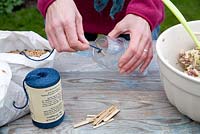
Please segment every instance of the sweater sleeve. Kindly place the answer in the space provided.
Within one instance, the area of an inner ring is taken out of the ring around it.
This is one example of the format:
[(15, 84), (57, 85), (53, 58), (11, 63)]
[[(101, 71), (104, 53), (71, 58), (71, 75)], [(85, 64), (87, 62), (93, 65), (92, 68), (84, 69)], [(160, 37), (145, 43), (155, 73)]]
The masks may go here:
[(134, 14), (139, 16), (145, 19), (149, 24), (151, 28), (151, 30), (152, 30), (161, 23), (164, 19), (164, 6), (162, 2), (160, 1), (162, 0), (131, 0), (128, 5), (126, 10), (126, 14)]
[(38, 0), (37, 5), (38, 8), (42, 15), (45, 17), (47, 9), (48, 9), (49, 5), (55, 1), (56, 0)]

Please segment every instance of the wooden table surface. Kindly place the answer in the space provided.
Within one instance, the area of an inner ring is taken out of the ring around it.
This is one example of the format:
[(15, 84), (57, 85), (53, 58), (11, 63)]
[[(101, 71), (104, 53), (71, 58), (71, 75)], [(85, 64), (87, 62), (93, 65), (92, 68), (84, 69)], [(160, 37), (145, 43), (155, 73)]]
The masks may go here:
[[(200, 134), (200, 124), (197, 123), (191, 120), (177, 111), (177, 109), (170, 104), (166, 97), (163, 86), (160, 80), (159, 71), (151, 68), (146, 76), (135, 76), (119, 75), (118, 73), (102, 71), (92, 72), (69, 72), (61, 73), (62, 79), (63, 95), (66, 115), (64, 121), (58, 126), (52, 129), (48, 129), (46, 130), (37, 128), (32, 124), (30, 115), (27, 115), (11, 123), (0, 128), (0, 134), (147, 134), (145, 133), (154, 134)], [(114, 121), (95, 129), (93, 129), (91, 125), (84, 126), (74, 129), (73, 124), (78, 122), (85, 118), (87, 114), (96, 114), (112, 105), (112, 104), (116, 104), (121, 110), (116, 117)]]

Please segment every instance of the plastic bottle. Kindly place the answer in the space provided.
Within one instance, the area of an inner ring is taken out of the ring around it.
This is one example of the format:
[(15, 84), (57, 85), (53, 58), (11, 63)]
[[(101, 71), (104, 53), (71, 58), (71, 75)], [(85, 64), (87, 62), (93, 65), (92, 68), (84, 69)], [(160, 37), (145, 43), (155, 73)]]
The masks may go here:
[[(120, 38), (112, 39), (110, 37), (106, 36), (99, 36), (91, 45), (91, 46), (95, 46), (92, 51), (92, 57), (94, 61), (105, 68), (106, 68), (111, 71), (117, 71), (119, 70), (118, 66), (118, 62), (120, 58), (124, 53), (128, 47), (128, 41), (121, 37)], [(142, 76), (146, 75), (148, 71), (146, 70), (142, 73), (139, 72), (139, 69), (137, 69), (130, 75), (142, 75)]]

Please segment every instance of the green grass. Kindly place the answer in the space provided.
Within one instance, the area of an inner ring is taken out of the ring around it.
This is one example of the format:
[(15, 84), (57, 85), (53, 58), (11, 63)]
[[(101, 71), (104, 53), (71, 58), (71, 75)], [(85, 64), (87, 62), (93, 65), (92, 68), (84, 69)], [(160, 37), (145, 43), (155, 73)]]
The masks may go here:
[(11, 14), (8, 14), (0, 15), (0, 30), (23, 31), (33, 31), (39, 34), (44, 37), (46, 37), (46, 35), (44, 29), (44, 22), (43, 18), (40, 14), (36, 8), (32, 7), (33, 8), (23, 9), (21, 10)]
[[(200, 0), (171, 0), (177, 7), (182, 13), (188, 22), (189, 21), (196, 20), (200, 20)], [(174, 25), (179, 23), (177, 19), (175, 17), (167, 8), (166, 6), (165, 9), (165, 19), (163, 23), (161, 25), (161, 32)]]
[[(23, 9), (19, 11), (15, 12), (11, 14), (4, 15), (0, 15), (0, 30), (7, 30), (26, 31), (33, 31), (39, 34), (44, 37), (46, 37), (46, 35), (44, 29), (44, 22), (43, 18), (36, 8), (32, 7), (32, 8)], [(187, 21), (196, 20), (200, 19), (200, 8), (199, 10), (200, 4), (200, 0), (172, 0), (173, 2), (180, 10), (184, 15), (185, 16)], [(170, 11), (166, 8), (165, 7), (166, 12), (165, 19), (163, 23), (161, 25), (161, 32), (174, 25), (179, 23), (178, 21)]]

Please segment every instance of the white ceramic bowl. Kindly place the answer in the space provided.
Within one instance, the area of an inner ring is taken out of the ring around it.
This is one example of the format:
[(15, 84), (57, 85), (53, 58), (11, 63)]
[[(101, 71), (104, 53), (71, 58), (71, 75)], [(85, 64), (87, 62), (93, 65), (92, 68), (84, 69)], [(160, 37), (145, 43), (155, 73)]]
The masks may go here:
[[(156, 49), (158, 56), (158, 60), (160, 69), (161, 79), (164, 85), (164, 88), (169, 101), (171, 102), (171, 104), (175, 106), (180, 112), (194, 120), (200, 122), (200, 78), (196, 78), (186, 75), (188, 74), (183, 73), (181, 68), (177, 61), (177, 58), (179, 53), (181, 49), (188, 50), (195, 47), (195, 45), (188, 33), (185, 30), (181, 24), (172, 27), (163, 32), (159, 37), (156, 44)], [(189, 22), (189, 24), (190, 28), (191, 27), (194, 32), (200, 32), (200, 21), (193, 21)]]

